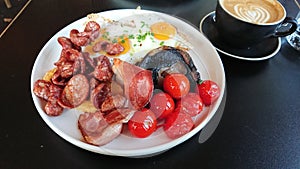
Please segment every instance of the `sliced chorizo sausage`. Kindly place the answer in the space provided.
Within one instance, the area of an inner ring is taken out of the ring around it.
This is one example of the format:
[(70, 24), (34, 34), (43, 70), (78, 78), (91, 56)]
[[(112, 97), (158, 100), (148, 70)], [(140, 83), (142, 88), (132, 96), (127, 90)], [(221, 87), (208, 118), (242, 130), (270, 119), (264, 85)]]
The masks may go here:
[(111, 81), (113, 74), (112, 68), (109, 60), (106, 56), (102, 55), (100, 56), (95, 59), (96, 61), (97, 66), (96, 66), (94, 71), (93, 72), (94, 77), (97, 79), (101, 81)]
[(57, 116), (61, 114), (62, 114), (63, 110), (63, 106), (62, 108), (58, 103), (56, 99), (54, 102), (54, 100), (52, 101), (48, 101), (45, 106), (45, 108), (44, 108), (47, 115), (52, 116)]
[(100, 26), (97, 22), (93, 21), (89, 21), (86, 25), (84, 30), (85, 32), (98, 31), (100, 30)]
[(106, 99), (106, 98), (110, 96), (111, 92), (109, 91), (111, 91), (109, 85), (105, 83), (100, 83), (99, 85), (95, 87), (96, 88), (92, 90), (90, 96), (90, 100), (97, 109), (101, 109), (101, 107), (103, 103)]
[(70, 39), (72, 42), (73, 43), (78, 46), (86, 46), (90, 41), (90, 34), (92, 33), (82, 32), (77, 31), (79, 30), (73, 29), (70, 32)]
[(154, 87), (152, 77), (152, 72), (148, 70), (146, 70), (137, 66), (121, 60), (115, 58), (113, 63), (114, 63), (113, 67), (112, 69), (116, 76), (116, 81), (123, 85), (124, 87), (124, 94), (129, 101), (130, 101), (129, 106), (134, 109), (139, 110), (143, 108), (149, 101), (153, 93)]
[(128, 93), (130, 102), (134, 108), (138, 110), (139, 109), (143, 108), (149, 101), (153, 93), (152, 94), (153, 90), (152, 75), (150, 71), (146, 70), (143, 70), (139, 72), (133, 77), (131, 82), (129, 86), (128, 87), (129, 92)]
[(58, 100), (60, 97), (63, 90), (63, 89), (56, 85), (55, 84), (51, 84), (51, 86), (49, 88), (49, 98), (47, 103), (44, 108), (47, 115), (52, 116), (56, 116), (60, 115), (63, 111), (63, 107), (62, 107), (58, 104)]
[(84, 31), (85, 32), (89, 32), (90, 34), (90, 40), (93, 41), (97, 38), (99, 37), (100, 33), (100, 26), (97, 22), (93, 21), (89, 21), (86, 25)]
[(125, 50), (123, 46), (121, 44), (117, 43), (109, 43), (108, 45), (107, 43), (105, 50), (107, 54), (112, 55), (117, 55), (121, 53)]
[(72, 48), (77, 50), (80, 51), (81, 51), (81, 47), (74, 44), (72, 42), (70, 39), (71, 38), (64, 37), (60, 37), (57, 39), (59, 43), (62, 47), (64, 49), (68, 49)]
[(59, 102), (62, 107), (71, 108), (77, 107), (78, 106), (84, 102), (88, 96), (89, 92), (89, 82), (87, 78), (83, 75), (81, 74), (77, 74), (70, 79), (63, 90), (61, 97)]
[(37, 80), (34, 84), (33, 92), (36, 96), (45, 100), (48, 101), (50, 93), (50, 89), (49, 88), (51, 85), (51, 83), (47, 81), (39, 79), (40, 80)]

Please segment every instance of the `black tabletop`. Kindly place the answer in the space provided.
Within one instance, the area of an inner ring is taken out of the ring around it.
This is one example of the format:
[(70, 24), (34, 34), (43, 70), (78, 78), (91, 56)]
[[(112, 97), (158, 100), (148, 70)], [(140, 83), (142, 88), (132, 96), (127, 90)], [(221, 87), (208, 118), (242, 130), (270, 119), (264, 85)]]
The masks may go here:
[[(87, 151), (71, 144), (60, 137), (47, 126), (38, 113), (32, 101), (30, 89), (30, 78), (33, 64), (39, 52), (46, 42), (58, 31), (70, 23), (91, 13), (114, 9), (143, 7), (142, 8), (166, 13), (180, 17), (199, 27), (200, 20), (209, 12), (214, 11), (216, 4), (216, 0), (162, 0), (158, 1), (148, 0), (37, 0), (30, 3), (24, 11), (0, 39), (0, 75), (1, 79), (0, 88), (1, 113), (0, 118), (0, 169), (39, 168), (47, 169), (60, 168), (126, 168), (135, 169), (162, 168), (166, 169), (199, 168), (224, 168), (229, 169), (240, 168), (268, 168), (272, 169), (283, 168), (299, 168), (300, 162), (300, 53), (290, 47), (283, 37), (280, 51), (272, 58), (262, 61), (250, 61), (240, 60), (220, 54), (221, 59), (224, 65), (226, 76), (227, 94), (225, 107), (221, 121), (212, 136), (205, 142), (201, 144), (198, 141), (198, 134), (181, 144), (157, 156), (146, 158), (129, 158), (103, 155)], [(291, 0), (284, 0), (283, 4), (287, 10), (288, 16), (295, 16), (299, 10)]]

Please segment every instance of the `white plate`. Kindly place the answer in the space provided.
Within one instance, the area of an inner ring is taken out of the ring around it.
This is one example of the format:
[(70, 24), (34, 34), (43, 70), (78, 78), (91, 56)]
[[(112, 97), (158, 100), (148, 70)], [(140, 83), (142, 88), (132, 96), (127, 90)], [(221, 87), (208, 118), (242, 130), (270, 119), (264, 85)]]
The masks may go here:
[[(44, 103), (32, 93), (32, 97), (35, 105), (41, 117), (51, 129), (64, 139), (73, 144), (84, 149), (94, 152), (107, 155), (133, 157), (141, 157), (154, 155), (167, 150), (187, 140), (201, 130), (209, 121), (213, 116), (218, 108), (223, 97), (225, 85), (225, 75), (222, 63), (215, 49), (209, 41), (196, 29), (194, 27), (179, 19), (169, 15), (152, 11), (131, 9), (124, 9), (120, 10), (115, 10), (98, 13), (97, 15), (116, 20), (126, 17), (138, 14), (153, 14), (158, 16), (177, 27), (178, 31), (186, 35), (186, 39), (190, 42), (192, 48), (189, 52), (200, 74), (202, 79), (210, 79), (216, 82), (221, 87), (221, 94), (218, 100), (212, 105), (203, 111), (209, 111), (209, 114), (205, 120), (201, 123), (197, 122), (197, 118), (195, 119), (196, 127), (187, 134), (173, 141), (166, 136), (161, 128), (147, 138), (143, 139), (131, 137), (129, 133), (123, 133), (113, 141), (103, 146), (96, 146), (85, 143), (77, 127), (77, 123), (78, 117), (81, 112), (73, 109), (64, 111), (59, 117), (50, 117), (46, 115), (43, 109)], [(31, 90), (32, 92), (34, 82), (39, 79), (41, 79), (46, 72), (54, 67), (53, 63), (57, 61), (60, 55), (61, 48), (56, 39), (61, 36), (69, 37), (69, 33), (71, 29), (83, 30), (87, 19), (86, 17), (74, 22), (64, 28), (57, 33), (47, 42), (38, 55), (33, 67), (31, 77)], [(101, 25), (103, 21), (100, 16), (96, 21)]]

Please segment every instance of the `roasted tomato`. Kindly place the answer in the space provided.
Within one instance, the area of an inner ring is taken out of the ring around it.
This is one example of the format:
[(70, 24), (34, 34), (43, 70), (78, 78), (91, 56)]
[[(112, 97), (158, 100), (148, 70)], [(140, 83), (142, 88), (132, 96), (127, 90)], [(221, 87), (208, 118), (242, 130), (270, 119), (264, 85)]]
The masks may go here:
[(184, 135), (190, 131), (191, 131), (194, 126), (194, 124), (192, 119), (190, 115), (182, 112), (181, 111), (179, 108), (175, 108), (175, 110), (166, 118), (164, 126), (164, 130), (167, 136), (172, 139), (175, 139)]
[(176, 107), (180, 109), (180, 111), (184, 112), (184, 113), (188, 114), (192, 117), (197, 115), (200, 114), (203, 109), (204, 105), (202, 99), (200, 97), (197, 93), (188, 93), (187, 95), (183, 97), (176, 103)]
[(128, 128), (132, 135), (133, 135), (139, 138), (144, 138), (152, 134), (156, 129), (157, 123), (155, 114), (149, 109), (143, 109), (143, 110), (135, 112), (135, 113), (128, 123)]
[(211, 104), (217, 100), (220, 94), (220, 89), (218, 85), (213, 81), (209, 80), (205, 80), (198, 84), (197, 87), (198, 91), (200, 96), (203, 101), (203, 103), (207, 106), (211, 105)]
[(166, 117), (169, 114), (173, 112), (175, 105), (173, 98), (168, 94), (164, 92), (160, 92), (162, 93), (158, 93), (153, 96), (150, 101), (150, 111), (151, 109), (153, 113), (154, 112), (157, 118), (162, 119)]
[(166, 92), (175, 99), (179, 99), (187, 94), (189, 94), (188, 93), (190, 89), (190, 83), (188, 79), (184, 74), (178, 73), (171, 73), (173, 74), (168, 74), (163, 81), (163, 88), (165, 92)]

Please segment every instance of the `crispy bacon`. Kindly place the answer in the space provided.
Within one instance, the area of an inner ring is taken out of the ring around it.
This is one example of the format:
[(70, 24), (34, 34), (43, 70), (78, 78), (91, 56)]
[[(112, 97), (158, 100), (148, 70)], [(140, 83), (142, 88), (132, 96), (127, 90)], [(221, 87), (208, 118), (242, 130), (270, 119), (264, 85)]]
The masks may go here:
[(126, 98), (121, 95), (117, 94), (119, 95), (110, 96), (106, 97), (106, 98), (102, 104), (101, 107), (101, 111), (103, 112), (107, 112), (111, 111), (115, 109), (118, 109), (123, 107), (126, 101)]
[(135, 110), (127, 109), (118, 109), (111, 112), (104, 116), (102, 112), (98, 111), (94, 113), (84, 113), (79, 116), (78, 123), (78, 127), (85, 141), (91, 144), (99, 146), (106, 144), (110, 142), (120, 135), (123, 125), (123, 123), (127, 123), (130, 118), (132, 117), (135, 112)]
[(99, 112), (91, 113), (85, 113), (80, 115), (78, 121), (78, 127), (85, 141), (89, 143), (90, 144), (96, 145), (98, 146), (106, 144), (110, 142), (120, 134), (122, 129), (122, 123), (120, 122), (109, 124), (103, 116), (102, 112), (98, 111)]

